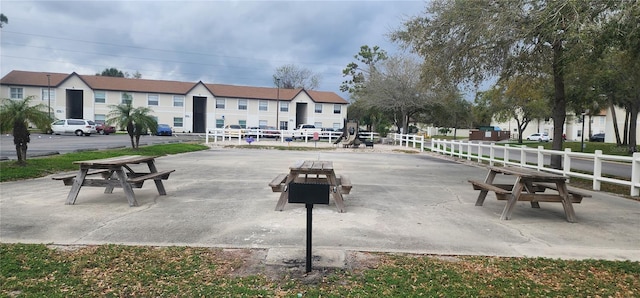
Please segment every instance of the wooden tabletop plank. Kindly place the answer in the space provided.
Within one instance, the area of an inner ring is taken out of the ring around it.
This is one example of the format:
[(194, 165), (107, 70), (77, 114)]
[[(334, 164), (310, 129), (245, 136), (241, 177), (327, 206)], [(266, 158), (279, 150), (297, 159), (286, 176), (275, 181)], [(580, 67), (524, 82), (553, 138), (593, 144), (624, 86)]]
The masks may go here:
[(155, 156), (127, 155), (129, 156), (121, 156), (109, 158), (92, 160), (78, 161), (72, 163), (87, 166), (92, 166), (101, 165), (103, 166), (116, 165), (133, 164), (145, 162), (152, 160), (156, 158)]
[(523, 168), (513, 167), (501, 167), (489, 166), (492, 171), (509, 175), (513, 175), (520, 176), (524, 178), (536, 179), (555, 180), (566, 180), (567, 177), (560, 175)]

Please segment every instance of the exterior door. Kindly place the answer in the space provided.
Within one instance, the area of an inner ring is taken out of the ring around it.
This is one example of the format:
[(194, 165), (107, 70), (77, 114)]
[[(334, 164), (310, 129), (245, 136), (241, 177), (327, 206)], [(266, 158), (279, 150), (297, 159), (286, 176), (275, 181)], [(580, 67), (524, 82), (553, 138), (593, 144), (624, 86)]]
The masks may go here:
[(193, 99), (193, 133), (206, 133), (206, 97), (202, 97), (194, 96)]
[(71, 90), (67, 89), (66, 92), (66, 118), (71, 119), (83, 119), (83, 90)]

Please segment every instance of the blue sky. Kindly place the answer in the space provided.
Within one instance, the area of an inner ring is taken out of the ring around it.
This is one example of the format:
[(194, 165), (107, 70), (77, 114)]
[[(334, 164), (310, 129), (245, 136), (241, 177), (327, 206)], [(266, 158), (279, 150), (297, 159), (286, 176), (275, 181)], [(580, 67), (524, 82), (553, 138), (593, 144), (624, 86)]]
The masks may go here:
[(378, 45), (392, 54), (400, 50), (398, 45), (390, 42), (385, 35), (401, 26), (403, 20), (422, 13), (426, 5), (425, 1), (22, 1), (1, 1), (0, 11), (10, 19), (1, 32), (0, 70), (2, 77), (12, 70), (94, 74), (111, 66), (129, 73), (140, 72), (145, 79), (156, 79), (257, 86), (272, 86), (272, 76), (277, 67), (287, 64), (308, 68), (322, 77), (318, 90), (336, 92), (347, 99), (347, 95), (339, 91), (339, 85), (344, 79), (341, 72), (363, 45)]

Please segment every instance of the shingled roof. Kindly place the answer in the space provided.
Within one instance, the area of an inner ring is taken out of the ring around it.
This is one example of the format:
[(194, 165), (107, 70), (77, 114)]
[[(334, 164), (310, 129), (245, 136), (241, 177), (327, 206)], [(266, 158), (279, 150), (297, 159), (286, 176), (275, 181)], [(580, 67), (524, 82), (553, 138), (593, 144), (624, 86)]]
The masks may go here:
[[(0, 80), (0, 84), (39, 87), (57, 87), (66, 80), (74, 76), (78, 76), (82, 80), (91, 88), (96, 90), (176, 94), (181, 94), (185, 95), (198, 84), (202, 84), (211, 91), (214, 96), (219, 97), (275, 100), (279, 99), (285, 101), (293, 100), (299, 93), (306, 92), (314, 102), (325, 103), (347, 104), (348, 102), (334, 92), (318, 91), (299, 89), (282, 89), (267, 87), (259, 87), (218, 84), (211, 84), (175, 81), (138, 79), (114, 77), (91, 75), (79, 75), (74, 72), (70, 74), (56, 73), (36, 72), (13, 70)], [(49, 82), (47, 75), (50, 75)]]

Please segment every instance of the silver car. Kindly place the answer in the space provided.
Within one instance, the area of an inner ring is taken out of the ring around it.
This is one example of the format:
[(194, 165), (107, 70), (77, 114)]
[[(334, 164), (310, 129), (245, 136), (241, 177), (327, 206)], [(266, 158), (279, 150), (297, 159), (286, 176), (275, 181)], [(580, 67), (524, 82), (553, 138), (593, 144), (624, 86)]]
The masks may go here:
[(62, 119), (56, 121), (51, 124), (51, 129), (54, 134), (74, 134), (78, 136), (89, 136), (93, 133), (97, 133), (96, 128), (96, 124), (93, 120), (77, 119)]

